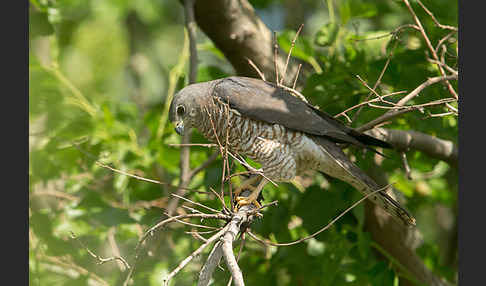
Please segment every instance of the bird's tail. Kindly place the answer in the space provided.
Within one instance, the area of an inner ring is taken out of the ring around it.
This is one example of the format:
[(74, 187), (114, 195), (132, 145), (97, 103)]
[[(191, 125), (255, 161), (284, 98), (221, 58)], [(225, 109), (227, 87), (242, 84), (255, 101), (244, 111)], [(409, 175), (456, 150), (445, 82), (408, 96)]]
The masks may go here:
[[(331, 157), (339, 170), (330, 175), (328, 170), (320, 170), (325, 173), (344, 181), (350, 184), (363, 194), (366, 195), (379, 189), (380, 188), (375, 181), (368, 176), (345, 155), (339, 147), (332, 142), (322, 138), (317, 137), (313, 140), (319, 144), (327, 155)], [(415, 226), (415, 219), (409, 214), (407, 210), (398, 203), (394, 197), (391, 187), (390, 187), (369, 196), (369, 199), (374, 203), (378, 205), (389, 214), (407, 226)]]

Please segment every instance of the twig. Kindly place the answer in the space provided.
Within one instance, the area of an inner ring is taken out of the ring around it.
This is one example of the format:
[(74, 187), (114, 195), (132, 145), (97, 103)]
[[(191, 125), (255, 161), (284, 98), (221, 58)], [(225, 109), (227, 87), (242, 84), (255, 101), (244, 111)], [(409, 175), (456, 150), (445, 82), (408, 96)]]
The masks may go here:
[(436, 44), (435, 52), (438, 53), (438, 50), (443, 43), (444, 42), (450, 38), (450, 37), (456, 33), (456, 32), (453, 31), (449, 33), (448, 34), (438, 41), (437, 46)]
[(419, 27), (415, 25), (411, 24), (405, 24), (398, 27), (392, 31), (388, 33), (378, 36), (371, 37), (367, 38), (361, 38), (363, 39), (357, 38), (353, 38), (350, 40), (357, 41), (364, 41), (380, 39), (391, 36), (394, 36), (395, 38), (399, 37), (396, 35), (403, 29), (408, 28), (412, 28), (418, 31), (419, 29)]
[(171, 217), (160, 222), (155, 225), (145, 232), (145, 233), (142, 237), (137, 244), (136, 248), (136, 252), (137, 252), (136, 256), (138, 256), (138, 251), (143, 242), (146, 240), (149, 235), (153, 235), (154, 232), (158, 229), (168, 224), (178, 220), (180, 219), (189, 218), (193, 218), (214, 219), (218, 219), (227, 221), (231, 219), (228, 215), (222, 214), (218, 213), (220, 214), (187, 214), (175, 216)]
[(205, 209), (210, 211), (214, 213), (219, 213), (219, 211), (212, 208), (199, 203), (193, 201), (184, 197), (180, 196), (176, 194), (170, 194), (173, 196), (183, 200), (200, 207), (205, 208)]
[(172, 271), (168, 274), (168, 276), (163, 278), (163, 286), (167, 286), (171, 279), (182, 269), (195, 257), (201, 253), (207, 246), (221, 237), (221, 235), (227, 231), (228, 226), (223, 228), (217, 233), (212, 236), (204, 243), (187, 257)]
[(120, 170), (100, 162), (101, 161), (95, 161), (95, 164), (99, 165), (99, 166), (110, 170), (116, 173), (118, 173), (124, 175), (143, 181), (167, 186), (172, 188), (183, 189), (187, 191), (190, 191), (200, 193), (208, 193), (204, 191), (199, 191), (194, 189), (186, 188), (188, 187), (174, 186), (174, 185), (156, 180), (150, 179), (133, 174)]
[(454, 98), (443, 98), (445, 99), (441, 99), (429, 102), (422, 104), (411, 105), (407, 106), (403, 106), (395, 105), (390, 107), (388, 106), (383, 106), (377, 105), (370, 103), (367, 104), (372, 107), (385, 109), (398, 110), (404, 109), (409, 110), (418, 110), (422, 111), (423, 107), (433, 106), (438, 105), (446, 104), (449, 102), (455, 102), (458, 100)]
[[(457, 79), (457, 76), (453, 75), (448, 75), (450, 76), (442, 77), (443, 76), (438, 77), (430, 78), (416, 88), (410, 93), (400, 100), (396, 105), (401, 106), (413, 98), (419, 95), (422, 90), (431, 85), (443, 81)], [(355, 129), (360, 132), (363, 132), (372, 128), (378, 124), (388, 120), (402, 114), (410, 111), (415, 109), (404, 109), (400, 110), (392, 110), (373, 120)]]
[(38, 254), (37, 259), (58, 265), (64, 268), (68, 268), (72, 269), (81, 275), (84, 275), (89, 277), (100, 284), (97, 285), (109, 286), (110, 284), (100, 277), (94, 273), (89, 271), (82, 267), (73, 263), (73, 262), (61, 257), (57, 257), (44, 255), (39, 255)]
[[(394, 49), (396, 48), (397, 42), (395, 42), (393, 48), (391, 49), (386, 62), (379, 76), (372, 89), (371, 90), (373, 91), (378, 87), (381, 82), (383, 76), (388, 67), (391, 60), (393, 56)], [(360, 107), (357, 112), (353, 115), (353, 117), (352, 121), (355, 121), (360, 113), (363, 107)], [(371, 97), (371, 93), (369, 93), (365, 100), (366, 101)], [(398, 31), (394, 33), (394, 36), (397, 32), (398, 34)]]
[(432, 19), (436, 25), (437, 26), (440, 28), (455, 31), (453, 32), (457, 32), (458, 30), (458, 28), (453, 26), (445, 25), (440, 24), (433, 14), (433, 13), (428, 10), (422, 3), (420, 0), (416, 0), (417, 2), (425, 11)]
[(411, 171), (410, 166), (409, 166), (406, 154), (403, 150), (400, 154), (405, 171), (405, 173), (408, 179), (411, 180), (412, 180)]
[(295, 77), (293, 84), (292, 89), (295, 90), (299, 75), (302, 65), (303, 64), (299, 64), (298, 67)]
[[(120, 252), (120, 251), (115, 239), (115, 233), (116, 229), (113, 225), (108, 231), (108, 236), (107, 234), (108, 239), (112, 252), (113, 253), (115, 257), (119, 257), (122, 258)], [(119, 268), (122, 272), (123, 271), (130, 268), (127, 268), (125, 263), (118, 261), (117, 260)]]
[(264, 74), (262, 73), (256, 65), (257, 64), (252, 63), (254, 62), (250, 60), (252, 59), (246, 58), (249, 63), (255, 70), (259, 75), (262, 80), (265, 81), (266, 81)]
[(119, 256), (115, 256), (107, 258), (103, 258), (99, 256), (93, 252), (83, 244), (71, 230), (70, 234), (71, 238), (77, 241), (80, 245), (82, 247), (94, 258), (98, 261), (98, 264), (104, 264), (104, 263), (113, 261), (118, 260), (123, 263), (126, 268), (129, 269), (130, 269), (130, 265), (126, 262), (126, 260)]
[(197, 286), (207, 286), (209, 283), (213, 273), (216, 267), (219, 263), (221, 259), (223, 254), (221, 246), (222, 242), (218, 240), (215, 244), (200, 272), (199, 279)]
[[(195, 83), (197, 78), (197, 64), (198, 66), (197, 58), (196, 35), (196, 24), (194, 14), (194, 4), (195, 0), (184, 0), (185, 23), (189, 38), (189, 48), (190, 52), (189, 59), (190, 66), (189, 67), (189, 84)], [(185, 195), (185, 188), (187, 188), (192, 178), (191, 176), (190, 163), (190, 147), (182, 147), (180, 153), (180, 181), (178, 190), (175, 192), (179, 195)], [(174, 198), (168, 203), (167, 210), (170, 215), (177, 209), (178, 199)], [(190, 142), (192, 130), (186, 130), (181, 140), (182, 144), (186, 144)]]
[(356, 76), (364, 86), (374, 94), (377, 96), (380, 101), (383, 101), (383, 99), (375, 90), (368, 86), (368, 84), (358, 75), (356, 75)]
[(390, 184), (386, 186), (369, 193), (349, 207), (330, 222), (325, 226), (316, 232), (306, 237), (297, 240), (292, 242), (284, 243), (274, 243), (270, 241), (261, 239), (249, 231), (248, 232), (248, 233), (252, 238), (261, 243), (270, 245), (275, 246), (289, 246), (297, 244), (314, 237), (326, 230), (330, 227), (338, 220), (347, 213), (363, 201), (367, 199), (369, 197), (379, 192), (388, 188), (388, 187), (392, 185)]
[(241, 270), (238, 265), (235, 257), (233, 251), (232, 243), (236, 238), (240, 230), (241, 224), (248, 222), (249, 218), (250, 218), (249, 213), (255, 207), (252, 205), (245, 205), (239, 209), (237, 213), (236, 212), (227, 226), (229, 227), (221, 239), (222, 243), (222, 252), (229, 270), (230, 270), (235, 286), (243, 286), (244, 284), (243, 276)]
[(185, 225), (192, 226), (197, 228), (201, 228), (215, 230), (219, 230), (220, 228), (208, 226), (197, 224), (186, 222), (182, 220), (176, 219), (175, 220), (175, 221)]
[(417, 150), (429, 156), (449, 163), (449, 164), (457, 166), (458, 162), (458, 148), (453, 142), (435, 137), (421, 132), (410, 130), (410, 131), (381, 128), (376, 127), (364, 133), (387, 142), (393, 145), (394, 148), (401, 151), (405, 151), (411, 149)]
[[(363, 102), (362, 102), (347, 109), (338, 114), (334, 115), (335, 118), (342, 116), (344, 116), (348, 118), (350, 122), (351, 122), (351, 118), (350, 120), (349, 117), (347, 117), (346, 113), (352, 110), (364, 105), (368, 105), (370, 103), (375, 102), (381, 100), (378, 98), (373, 98), (373, 99)], [(381, 97), (382, 99), (391, 96), (406, 93), (406, 91), (397, 91), (399, 92), (394, 92), (389, 94), (383, 95)]]
[(424, 119), (438, 117), (442, 117), (452, 115), (457, 115), (456, 113), (452, 112), (444, 112), (446, 113), (442, 113), (434, 114), (428, 113), (428, 116), (424, 117)]
[(275, 82), (278, 87), (279, 85), (279, 74), (277, 61), (278, 57), (278, 48), (277, 39), (277, 35), (275, 31), (273, 31), (274, 43), (274, 57), (275, 75), (276, 80)]
[[(239, 250), (236, 258), (236, 262), (239, 262), (239, 260), (241, 256), (242, 251), (244, 248), (246, 240), (245, 237), (245, 232), (241, 233), (240, 234), (241, 241)], [(231, 286), (232, 280), (233, 280), (233, 276), (231, 276), (227, 284), (227, 286)]]
[(36, 191), (31, 194), (31, 196), (52, 196), (61, 199), (65, 199), (71, 201), (79, 201), (79, 198), (75, 196), (68, 194), (64, 192), (52, 190), (48, 190), (44, 191)]
[(249, 215), (252, 215), (257, 213), (261, 210), (268, 207), (275, 205), (279, 204), (278, 203), (278, 201), (276, 200), (274, 201), (273, 201), (269, 203), (263, 205), (255, 209), (250, 212), (249, 211)]
[(198, 213), (202, 214), (200, 213), (204, 214), (204, 213), (198, 210), (185, 205), (181, 205), (181, 207), (188, 210), (192, 213)]
[(224, 198), (213, 189), (214, 188), (209, 187), (210, 191), (219, 199), (223, 207), (223, 211), (229, 212), (228, 211), (224, 201)]
[[(433, 57), (436, 61), (439, 61), (439, 58), (428, 37), (419, 19), (410, 4), (408, 0), (403, 0), (403, 1), (407, 7), (412, 16), (413, 17), (416, 24), (419, 28), (419, 30), (427, 45)], [(445, 80), (446, 85), (453, 97), (457, 99), (458, 97), (457, 93), (455, 91), (450, 83), (448, 79)], [(444, 70), (441, 65), (438, 65), (439, 70), (442, 76), (446, 77), (445, 71)]]
[(189, 143), (185, 144), (167, 144), (168, 146), (175, 147), (190, 147), (195, 146), (206, 147), (210, 148), (217, 147), (217, 144), (211, 144), (213, 143), (208, 144), (202, 143)]
[[(285, 64), (281, 79), (280, 80), (280, 85), (284, 85), (283, 84), (286, 74), (287, 69), (291, 55), (293, 49), (298, 36), (302, 29), (304, 25), (305, 24), (301, 24), (294, 37), (291, 43), (291, 47), (290, 47), (288, 55), (287, 54), (286, 64)], [(277, 81), (278, 83), (278, 80)]]

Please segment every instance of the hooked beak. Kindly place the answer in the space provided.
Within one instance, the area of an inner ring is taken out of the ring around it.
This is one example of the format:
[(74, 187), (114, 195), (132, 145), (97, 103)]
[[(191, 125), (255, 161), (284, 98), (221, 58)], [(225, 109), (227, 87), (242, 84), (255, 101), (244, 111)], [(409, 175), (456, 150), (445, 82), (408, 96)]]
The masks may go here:
[(177, 134), (182, 136), (184, 133), (184, 125), (182, 121), (175, 123), (175, 128), (174, 128)]

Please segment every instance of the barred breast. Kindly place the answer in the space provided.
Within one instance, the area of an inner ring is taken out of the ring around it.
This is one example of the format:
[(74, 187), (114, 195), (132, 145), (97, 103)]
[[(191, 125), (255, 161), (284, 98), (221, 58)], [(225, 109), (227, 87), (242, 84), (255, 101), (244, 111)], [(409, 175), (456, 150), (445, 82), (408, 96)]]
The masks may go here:
[(198, 124), (198, 130), (209, 140), (215, 143), (219, 141), (223, 146), (228, 145), (231, 152), (247, 156), (253, 160), (261, 164), (263, 173), (270, 179), (276, 181), (288, 181), (293, 179), (297, 175), (308, 169), (313, 169), (317, 168), (319, 164), (314, 153), (319, 151), (317, 146), (314, 142), (314, 149), (310, 148), (313, 142), (304, 133), (286, 129), (286, 128), (278, 124), (270, 124), (265, 122), (254, 120), (241, 116), (237, 111), (230, 108), (224, 103), (214, 104), (213, 108), (208, 108), (207, 112), (203, 112), (202, 124)]

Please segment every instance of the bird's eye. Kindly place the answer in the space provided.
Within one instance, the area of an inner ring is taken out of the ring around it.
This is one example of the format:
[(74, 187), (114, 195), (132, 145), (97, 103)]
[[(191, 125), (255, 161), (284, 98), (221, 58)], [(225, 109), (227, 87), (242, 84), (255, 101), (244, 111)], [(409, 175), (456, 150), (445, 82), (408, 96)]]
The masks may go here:
[(178, 106), (176, 111), (178, 116), (183, 116), (185, 112), (185, 107), (181, 105), (179, 106)]

